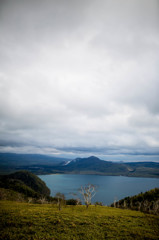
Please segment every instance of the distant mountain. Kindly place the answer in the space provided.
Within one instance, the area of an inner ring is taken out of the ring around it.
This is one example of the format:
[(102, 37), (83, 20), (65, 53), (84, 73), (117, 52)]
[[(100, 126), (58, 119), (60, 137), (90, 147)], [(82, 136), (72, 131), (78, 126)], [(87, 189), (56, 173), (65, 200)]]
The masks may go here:
[(111, 175), (122, 176), (150, 177), (159, 177), (159, 163), (150, 162), (146, 162), (140, 163), (139, 162), (135, 163), (120, 163), (122, 162), (117, 163), (109, 161), (105, 161), (93, 156), (90, 157), (86, 158), (78, 158), (67, 163), (62, 166), (57, 166), (54, 170), (54, 172), (56, 168), (56, 172), (66, 173), (87, 174)]
[(124, 163), (124, 165), (128, 167), (129, 171), (129, 176), (140, 177), (140, 176), (147, 177), (157, 177), (158, 179), (159, 175), (159, 163), (155, 162), (134, 162), (129, 163)]
[(0, 174), (7, 174), (19, 170), (23, 169), (30, 170), (30, 167), (32, 172), (36, 172), (37, 173), (39, 169), (39, 174), (41, 170), (42, 168), (43, 170), (43, 165), (46, 169), (46, 167), (50, 167), (58, 165), (64, 163), (64, 162), (69, 160), (69, 159), (50, 156), (38, 154), (24, 154), (6, 153), (0, 153)]
[(32, 172), (38, 175), (43, 174), (66, 173), (79, 174), (90, 174), (109, 175), (117, 176), (122, 175), (120, 176), (141, 177), (159, 177), (159, 163), (153, 162), (132, 162), (130, 163), (105, 161), (93, 156), (86, 158), (77, 158), (73, 160), (63, 158), (59, 158), (42, 155), (32, 154), (0, 154), (0, 173), (3, 174), (14, 172), (18, 170), (27, 170)]
[(37, 198), (41, 196), (48, 196), (50, 195), (50, 191), (49, 189), (43, 181), (37, 176), (27, 171), (20, 171), (12, 174), (0, 176), (0, 188), (8, 189), (12, 190), (16, 192), (22, 193), (24, 195), (28, 197), (32, 197)]
[(86, 158), (77, 158), (66, 165), (55, 168), (58, 169), (67, 173), (73, 172), (71, 173), (94, 174), (105, 174), (109, 175), (111, 174), (115, 175), (119, 175), (123, 173), (124, 171), (125, 173), (129, 172), (128, 167), (123, 164), (110, 162), (111, 161), (104, 161), (99, 159), (99, 158), (93, 156)]

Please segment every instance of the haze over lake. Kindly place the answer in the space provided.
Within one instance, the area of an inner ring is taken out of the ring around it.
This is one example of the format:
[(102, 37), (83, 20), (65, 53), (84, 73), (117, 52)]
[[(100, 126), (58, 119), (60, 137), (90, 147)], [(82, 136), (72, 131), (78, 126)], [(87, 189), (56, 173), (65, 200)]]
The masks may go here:
[(63, 174), (58, 174), (54, 175), (42, 175), (38, 176), (47, 184), (51, 191), (51, 196), (53, 196), (58, 192), (65, 194), (66, 199), (73, 198), (75, 198), (72, 193), (78, 193), (78, 190), (81, 186), (89, 183), (94, 184), (98, 186), (98, 189), (95, 197), (94, 197), (92, 202), (99, 201), (103, 203), (104, 205), (108, 205), (112, 203), (115, 200), (119, 200), (127, 196), (132, 196), (138, 194), (138, 193), (147, 191), (154, 188), (159, 187), (159, 179), (155, 178), (141, 178), (117, 176), (110, 176), (88, 175), (83, 175)]

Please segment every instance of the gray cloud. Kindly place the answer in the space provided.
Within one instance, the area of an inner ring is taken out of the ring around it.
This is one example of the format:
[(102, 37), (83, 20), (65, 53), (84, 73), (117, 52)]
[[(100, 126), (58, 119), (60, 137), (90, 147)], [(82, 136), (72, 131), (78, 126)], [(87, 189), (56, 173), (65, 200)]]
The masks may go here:
[(159, 139), (159, 103), (158, 99), (159, 83), (159, 73), (158, 69), (159, 55), (159, 4), (157, 0), (120, 1), (110, 0), (77, 1), (70, 0), (66, 1), (17, 1), (6, 0), (0, 2), (0, 120), (0, 151), (21, 152), (32, 152), (54, 154), (70, 156), (95, 154), (103, 156), (115, 156), (115, 160), (138, 155), (158, 157)]

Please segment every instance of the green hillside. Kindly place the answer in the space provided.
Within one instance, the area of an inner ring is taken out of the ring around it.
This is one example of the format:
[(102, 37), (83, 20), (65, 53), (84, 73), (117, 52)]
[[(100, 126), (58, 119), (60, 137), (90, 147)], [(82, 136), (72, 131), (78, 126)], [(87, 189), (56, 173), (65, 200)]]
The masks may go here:
[(137, 239), (159, 239), (159, 217), (152, 215), (147, 215), (143, 213), (129, 210), (125, 210), (99, 206), (90, 206), (87, 210), (85, 206), (69, 206), (63, 207), (62, 211), (58, 211), (57, 205), (47, 204), (34, 204), (0, 201), (0, 216), (1, 220), (0, 227), (0, 239), (15, 240), (23, 239), (30, 240), (40, 240), (44, 239), (51, 240), (83, 240), (121, 239), (128, 239), (132, 240)]
[(49, 189), (46, 185), (40, 178), (33, 174), (27, 171), (20, 171), (12, 174), (0, 176), (0, 188), (13, 190), (14, 191), (22, 194), (28, 197), (32, 197), (37, 198), (43, 195), (47, 196), (50, 194), (50, 190)]
[(110, 206), (115, 207), (129, 209), (140, 211), (153, 214), (159, 215), (159, 188), (154, 188), (156, 189), (153, 189), (144, 193), (141, 193), (137, 195), (131, 197), (127, 197), (118, 201), (114, 203)]
[[(58, 199), (49, 197), (50, 192), (44, 182), (32, 173), (25, 171), (20, 171), (13, 174), (2, 176), (0, 178), (0, 203), (0, 240), (18, 240), (22, 239), (31, 240), (41, 240), (45, 239), (52, 240), (82, 240), (89, 239), (93, 240), (112, 239), (150, 239), (159, 239), (159, 216), (142, 213), (138, 211), (134, 211), (126, 209), (90, 205), (88, 209), (83, 205), (70, 206), (65, 204), (63, 200), (62, 208), (59, 212)], [(157, 190), (152, 190), (148, 193), (143, 195), (147, 201), (158, 201), (159, 197)], [(37, 201), (30, 201), (29, 196), (33, 197)], [(43, 197), (46, 198), (47, 201), (43, 201)], [(68, 204), (72, 201), (65, 201)], [(51, 203), (43, 204), (42, 203), (50, 202)], [(137, 199), (135, 195), (133, 199)], [(30, 202), (30, 203), (23, 202), (25, 201)]]
[(21, 202), (25, 202), (27, 201), (28, 203), (28, 197), (22, 193), (20, 193), (10, 189), (0, 188), (0, 200), (5, 200), (14, 201)]

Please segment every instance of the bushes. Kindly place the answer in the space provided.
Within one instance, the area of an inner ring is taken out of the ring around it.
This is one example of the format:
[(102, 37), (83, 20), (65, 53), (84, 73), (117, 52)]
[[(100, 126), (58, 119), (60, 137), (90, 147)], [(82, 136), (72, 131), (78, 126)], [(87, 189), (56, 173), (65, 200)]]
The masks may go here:
[(26, 199), (24, 195), (22, 194), (9, 189), (0, 188), (0, 200), (4, 200), (15, 201), (22, 202), (26, 201)]
[(127, 197), (115, 203), (111, 204), (111, 207), (126, 208), (134, 210), (142, 211), (142, 212), (154, 214), (159, 215), (159, 190), (158, 188), (154, 188), (156, 189), (153, 189), (144, 193), (141, 193), (132, 197)]
[(78, 203), (80, 202), (76, 199), (69, 199), (67, 200), (66, 201), (66, 205), (80, 205), (81, 203), (82, 202)]

